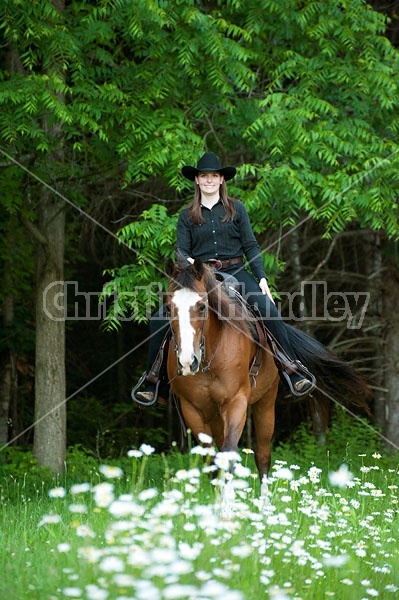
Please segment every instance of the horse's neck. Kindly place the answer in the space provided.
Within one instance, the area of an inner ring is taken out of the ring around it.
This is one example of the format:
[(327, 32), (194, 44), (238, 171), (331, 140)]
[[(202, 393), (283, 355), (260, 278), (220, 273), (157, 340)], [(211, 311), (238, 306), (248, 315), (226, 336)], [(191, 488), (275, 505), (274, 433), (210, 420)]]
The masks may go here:
[(205, 342), (205, 349), (207, 354), (213, 351), (215, 346), (220, 339), (223, 327), (223, 323), (217, 316), (213, 311), (210, 311), (207, 321), (204, 334)]

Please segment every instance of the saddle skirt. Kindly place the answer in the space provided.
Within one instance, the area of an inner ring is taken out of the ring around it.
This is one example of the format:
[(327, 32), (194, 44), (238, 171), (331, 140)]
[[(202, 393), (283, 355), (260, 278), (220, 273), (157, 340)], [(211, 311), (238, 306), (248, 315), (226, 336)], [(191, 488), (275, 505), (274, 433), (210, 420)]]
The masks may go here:
[(225, 291), (230, 298), (231, 298), (241, 307), (243, 314), (247, 316), (247, 322), (253, 339), (255, 343), (263, 345), (265, 344), (268, 337), (268, 332), (264, 324), (260, 311), (251, 306), (243, 297), (240, 290), (241, 284), (234, 276), (225, 274), (221, 272), (216, 272), (216, 279), (222, 283)]
[(254, 342), (256, 345), (256, 351), (250, 366), (249, 373), (252, 388), (256, 386), (256, 378), (259, 373), (262, 361), (262, 353), (268, 340), (268, 332), (264, 324), (261, 313), (249, 304), (244, 298), (239, 290), (240, 286), (239, 282), (234, 276), (225, 274), (221, 272), (215, 272), (216, 279), (222, 283), (227, 294), (231, 298), (241, 307), (243, 314), (247, 316), (247, 323)]

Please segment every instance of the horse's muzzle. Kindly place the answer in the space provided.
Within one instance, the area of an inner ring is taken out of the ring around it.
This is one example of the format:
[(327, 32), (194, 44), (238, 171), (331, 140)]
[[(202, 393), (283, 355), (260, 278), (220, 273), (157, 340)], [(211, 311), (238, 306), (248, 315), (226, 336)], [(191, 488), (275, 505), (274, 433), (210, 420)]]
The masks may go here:
[(178, 358), (177, 363), (178, 368), (177, 370), (177, 374), (180, 375), (186, 376), (187, 375), (195, 375), (198, 371), (200, 366), (200, 362), (197, 357), (193, 354), (191, 363), (183, 365)]

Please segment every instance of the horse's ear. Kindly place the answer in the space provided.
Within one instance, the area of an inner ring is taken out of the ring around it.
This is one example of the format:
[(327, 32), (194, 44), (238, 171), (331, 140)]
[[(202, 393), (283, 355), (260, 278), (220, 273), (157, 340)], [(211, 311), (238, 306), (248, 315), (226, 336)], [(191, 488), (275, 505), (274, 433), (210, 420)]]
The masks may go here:
[(201, 259), (197, 258), (195, 258), (193, 265), (194, 274), (196, 278), (196, 279), (200, 280), (202, 277), (204, 273), (204, 267), (202, 262)]
[(172, 259), (170, 258), (169, 257), (165, 264), (165, 271), (167, 275), (169, 278), (173, 278), (176, 268), (176, 266)]

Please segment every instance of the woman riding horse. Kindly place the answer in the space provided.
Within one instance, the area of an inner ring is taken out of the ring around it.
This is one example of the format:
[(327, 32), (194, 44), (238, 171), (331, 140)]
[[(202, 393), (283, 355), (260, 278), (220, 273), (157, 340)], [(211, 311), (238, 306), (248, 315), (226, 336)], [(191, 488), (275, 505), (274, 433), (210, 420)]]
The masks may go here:
[[(196, 166), (183, 166), (182, 171), (183, 176), (194, 182), (194, 197), (192, 202), (180, 212), (177, 228), (177, 254), (179, 261), (192, 264), (197, 257), (204, 263), (225, 274), (234, 276), (241, 284), (243, 296), (251, 306), (256, 306), (265, 324), (276, 340), (287, 358), (284, 373), (292, 393), (298, 396), (308, 395), (314, 388), (315, 382), (298, 360), (285, 324), (274, 303), (268, 284), (263, 265), (260, 249), (252, 230), (248, 215), (244, 206), (241, 202), (228, 196), (226, 182), (234, 177), (237, 168), (231, 166), (223, 167), (217, 155), (207, 151), (200, 159)], [(150, 320), (151, 337), (147, 365), (148, 374), (158, 354), (169, 321), (163, 306)], [(150, 403), (154, 400), (155, 385), (147, 380), (144, 390), (136, 393), (136, 397), (144, 403)], [(252, 276), (244, 263), (245, 256), (252, 272)]]

